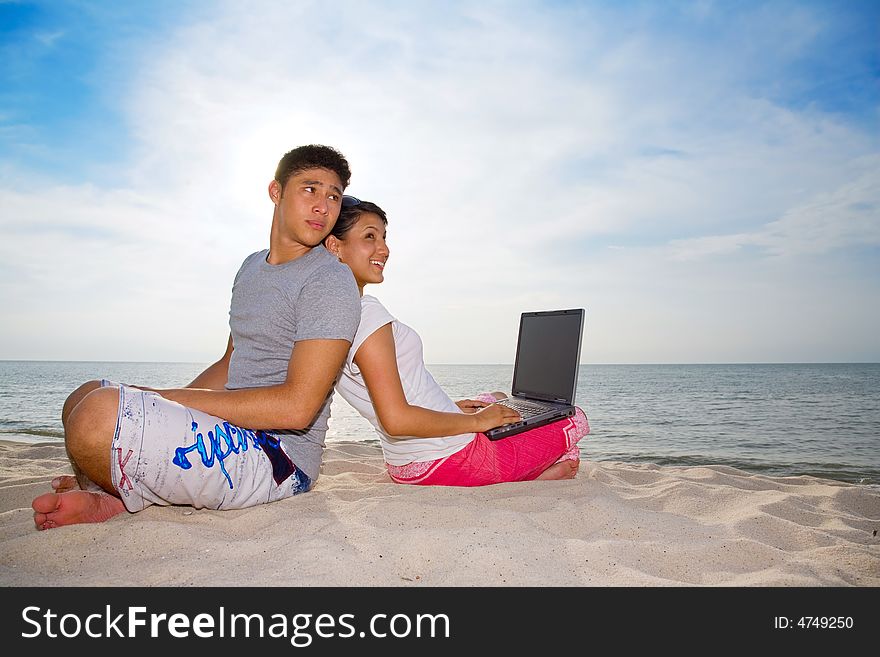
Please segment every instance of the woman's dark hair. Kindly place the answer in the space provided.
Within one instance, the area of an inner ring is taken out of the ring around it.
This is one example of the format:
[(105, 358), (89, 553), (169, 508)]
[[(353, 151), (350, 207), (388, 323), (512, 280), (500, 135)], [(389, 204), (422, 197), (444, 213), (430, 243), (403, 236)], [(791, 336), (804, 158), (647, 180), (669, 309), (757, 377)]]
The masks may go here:
[(283, 190), (291, 176), (306, 169), (321, 168), (334, 172), (338, 175), (344, 190), (350, 182), (351, 173), (348, 162), (341, 153), (331, 147), (312, 144), (296, 148), (286, 153), (280, 160), (275, 173), (275, 179), (281, 186)]
[(368, 201), (358, 201), (356, 204), (348, 206), (344, 205), (335, 224), (331, 234), (338, 239), (344, 239), (344, 237), (358, 221), (361, 215), (368, 213), (374, 214), (380, 217), (383, 223), (387, 226), (388, 222), (385, 212), (376, 204)]

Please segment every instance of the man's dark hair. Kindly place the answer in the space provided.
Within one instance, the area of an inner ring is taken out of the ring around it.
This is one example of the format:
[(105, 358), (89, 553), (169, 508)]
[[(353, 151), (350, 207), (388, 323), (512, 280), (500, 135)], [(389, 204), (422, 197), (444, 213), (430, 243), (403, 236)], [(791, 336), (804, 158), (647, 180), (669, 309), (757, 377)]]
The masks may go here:
[(275, 175), (275, 180), (280, 184), (283, 191), (290, 177), (301, 171), (314, 168), (322, 168), (335, 172), (341, 180), (343, 190), (349, 185), (351, 174), (348, 162), (343, 155), (331, 147), (313, 144), (296, 148), (286, 153), (279, 162)]

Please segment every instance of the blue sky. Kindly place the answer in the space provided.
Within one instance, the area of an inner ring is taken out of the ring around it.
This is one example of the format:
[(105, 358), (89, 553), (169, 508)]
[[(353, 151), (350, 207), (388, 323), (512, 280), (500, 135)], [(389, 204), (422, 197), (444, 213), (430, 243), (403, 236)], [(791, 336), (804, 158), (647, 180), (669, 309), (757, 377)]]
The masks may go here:
[(392, 253), (385, 284), (370, 291), (424, 336), (427, 362), (510, 363), (519, 312), (568, 306), (587, 308), (583, 363), (880, 361), (880, 4), (873, 2), (340, 2), (4, 2), (0, 1), (0, 256), (0, 358), (92, 360), (213, 360), (225, 348), (230, 282), (244, 256), (267, 245), (271, 209), (265, 189), (282, 152), (302, 143), (330, 143), (346, 154), (353, 168), (351, 193), (378, 202), (388, 213)]

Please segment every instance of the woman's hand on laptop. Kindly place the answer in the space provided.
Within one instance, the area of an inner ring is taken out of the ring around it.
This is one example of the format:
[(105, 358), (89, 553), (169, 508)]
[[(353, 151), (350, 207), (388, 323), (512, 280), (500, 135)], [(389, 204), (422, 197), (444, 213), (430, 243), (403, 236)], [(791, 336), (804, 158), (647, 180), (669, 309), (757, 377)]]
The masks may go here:
[(477, 427), (474, 431), (481, 432), (488, 431), (489, 429), (519, 421), (522, 418), (518, 412), (506, 406), (497, 404), (491, 404), (475, 412), (475, 419), (477, 422)]
[(468, 414), (472, 414), (489, 405), (487, 402), (471, 399), (466, 399), (455, 402), (461, 411)]

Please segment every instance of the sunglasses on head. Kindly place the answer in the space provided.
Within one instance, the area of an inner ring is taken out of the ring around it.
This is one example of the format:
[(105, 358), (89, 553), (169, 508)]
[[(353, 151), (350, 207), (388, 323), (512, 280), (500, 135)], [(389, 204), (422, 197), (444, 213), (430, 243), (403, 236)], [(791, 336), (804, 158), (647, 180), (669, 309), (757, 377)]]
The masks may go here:
[(353, 196), (347, 195), (343, 195), (341, 204), (343, 208), (353, 207), (358, 205), (363, 201)]

